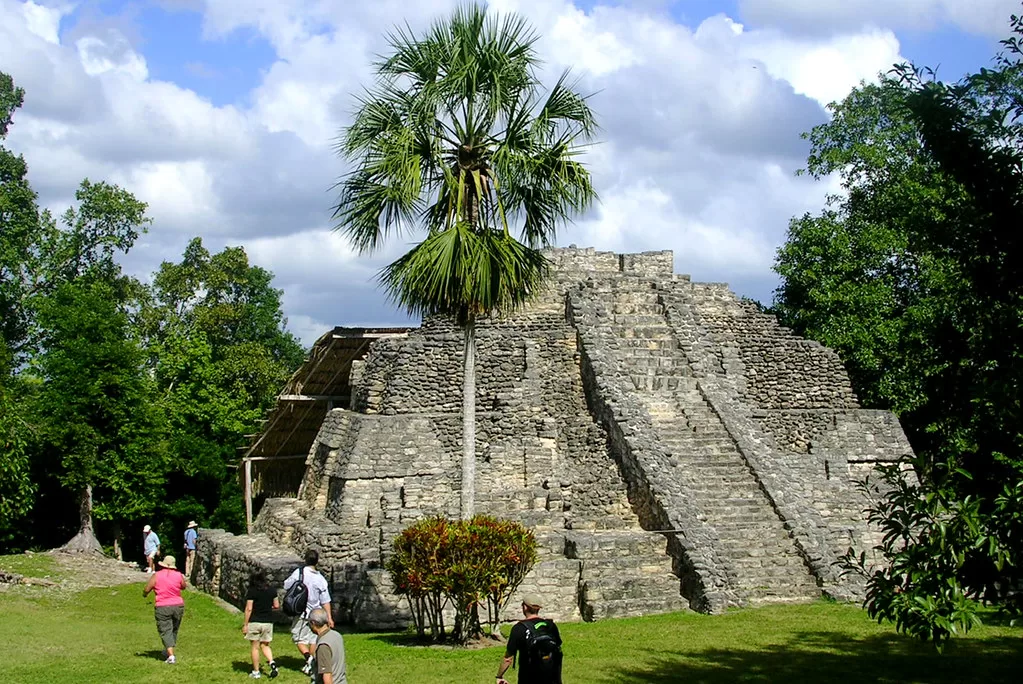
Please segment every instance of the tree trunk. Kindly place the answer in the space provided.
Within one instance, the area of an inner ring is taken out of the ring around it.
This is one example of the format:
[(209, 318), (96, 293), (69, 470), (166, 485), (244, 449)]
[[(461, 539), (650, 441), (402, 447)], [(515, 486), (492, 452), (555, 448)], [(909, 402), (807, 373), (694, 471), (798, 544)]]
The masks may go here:
[(460, 508), (461, 518), (465, 520), (472, 518), (475, 512), (475, 487), (476, 471), (475, 444), (475, 346), (475, 321), (471, 319), (466, 323), (464, 330), (463, 440), (462, 474)]
[(123, 546), (121, 542), (122, 534), (120, 523), (115, 522), (113, 525), (114, 537), (113, 544), (114, 556), (119, 561), (123, 561)]
[(86, 485), (80, 493), (79, 509), (80, 519), (80, 530), (74, 537), (58, 550), (66, 552), (97, 554), (102, 555), (102, 548), (94, 533), (92, 517), (92, 485)]

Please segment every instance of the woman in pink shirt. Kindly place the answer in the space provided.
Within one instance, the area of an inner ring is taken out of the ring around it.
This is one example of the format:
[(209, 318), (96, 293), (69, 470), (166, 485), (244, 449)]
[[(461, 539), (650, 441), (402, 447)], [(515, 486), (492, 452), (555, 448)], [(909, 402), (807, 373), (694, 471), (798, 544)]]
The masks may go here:
[(174, 652), (178, 633), (184, 610), (182, 591), (186, 586), (184, 576), (176, 569), (176, 559), (169, 554), (156, 564), (161, 568), (152, 575), (143, 590), (143, 596), (147, 597), (150, 592), (155, 592), (155, 617), (158, 630), (167, 654), (166, 662), (170, 664), (177, 663)]

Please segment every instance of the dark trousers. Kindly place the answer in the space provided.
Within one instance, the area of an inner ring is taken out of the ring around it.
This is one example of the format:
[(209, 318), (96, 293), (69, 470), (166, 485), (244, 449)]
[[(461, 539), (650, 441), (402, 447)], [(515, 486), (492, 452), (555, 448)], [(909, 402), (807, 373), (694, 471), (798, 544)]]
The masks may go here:
[(161, 606), (155, 608), (155, 617), (158, 631), (165, 648), (172, 648), (176, 646), (177, 636), (182, 619), (184, 610), (184, 606)]

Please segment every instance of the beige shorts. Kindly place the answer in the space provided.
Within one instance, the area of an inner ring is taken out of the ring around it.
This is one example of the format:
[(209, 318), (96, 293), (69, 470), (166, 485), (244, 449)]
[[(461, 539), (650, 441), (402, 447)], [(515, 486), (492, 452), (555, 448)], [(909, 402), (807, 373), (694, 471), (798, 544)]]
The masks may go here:
[(257, 641), (267, 643), (272, 641), (273, 637), (273, 623), (250, 622), (247, 627), (245, 638), (250, 641)]
[(304, 617), (300, 616), (294, 620), (291, 631), (292, 637), (292, 641), (297, 644), (303, 644), (310, 645), (315, 644), (317, 640), (317, 636), (310, 627), (308, 622)]

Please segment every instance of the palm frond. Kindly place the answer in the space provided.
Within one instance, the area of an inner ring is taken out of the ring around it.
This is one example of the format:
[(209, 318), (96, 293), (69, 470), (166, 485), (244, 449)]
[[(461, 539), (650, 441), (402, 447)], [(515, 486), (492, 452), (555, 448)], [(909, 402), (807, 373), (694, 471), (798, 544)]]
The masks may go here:
[(549, 271), (549, 264), (541, 252), (529, 248), (500, 231), (476, 231), (465, 222), (459, 222), (447, 230), (431, 234), (409, 252), (382, 270), (378, 278), (392, 300), (412, 315), (444, 314), (453, 317), (461, 324), (495, 311), (508, 312), (520, 306), (541, 289)]
[[(338, 183), (337, 227), (360, 252), (375, 249), (388, 236), (417, 228), (426, 228), (426, 239), (379, 275), (393, 298), (413, 314), (448, 313), (464, 321), (495, 310), (513, 308), (538, 287), (545, 264), (537, 249), (553, 243), (559, 224), (586, 210), (595, 197), (591, 178), (578, 157), (597, 129), (587, 101), (565, 71), (548, 93), (542, 93), (537, 75), (536, 33), (525, 19), (517, 15), (493, 16), (483, 5), (467, 5), (418, 36), (405, 24), (387, 36), (392, 54), (376, 63), (378, 82), (358, 99), (355, 117), (338, 142), (336, 152), (354, 162), (354, 169)], [(512, 237), (509, 222), (515, 223), (524, 245)]]

